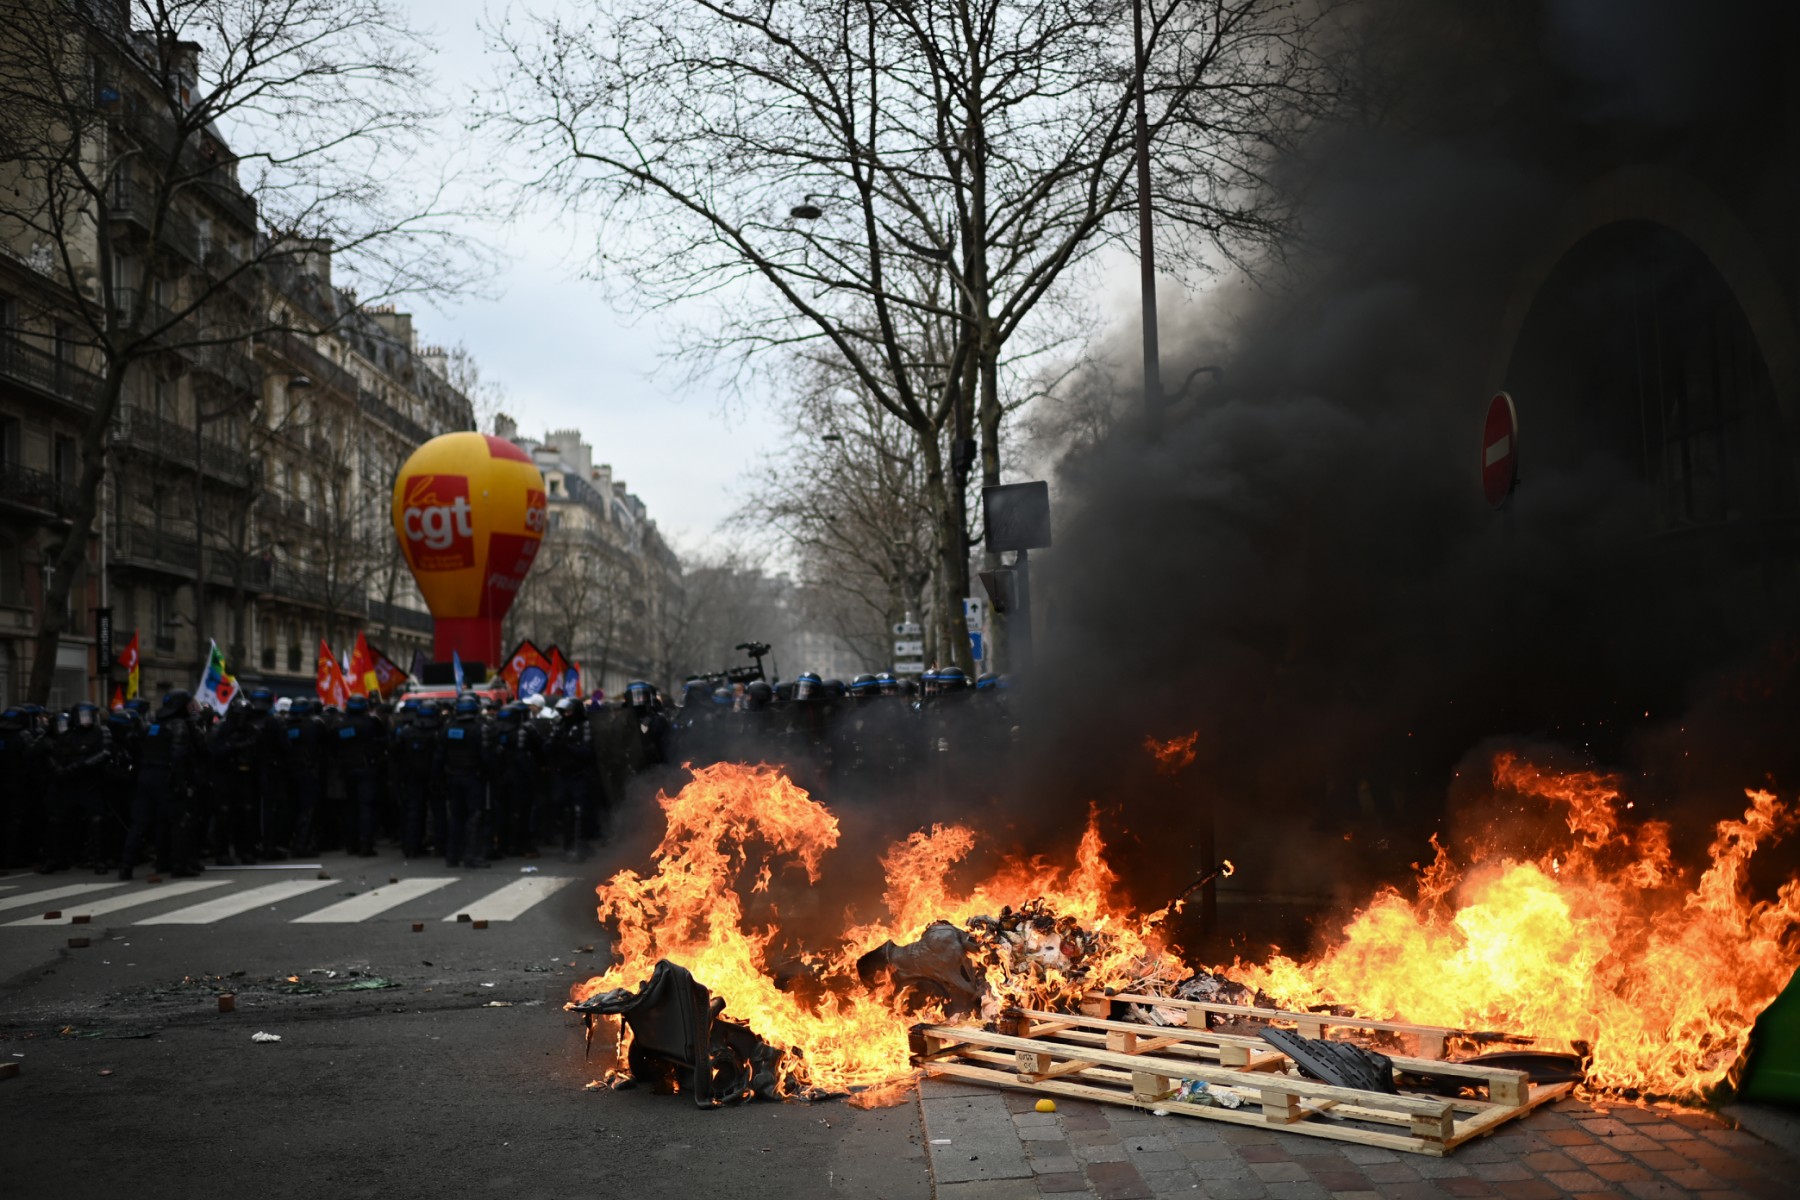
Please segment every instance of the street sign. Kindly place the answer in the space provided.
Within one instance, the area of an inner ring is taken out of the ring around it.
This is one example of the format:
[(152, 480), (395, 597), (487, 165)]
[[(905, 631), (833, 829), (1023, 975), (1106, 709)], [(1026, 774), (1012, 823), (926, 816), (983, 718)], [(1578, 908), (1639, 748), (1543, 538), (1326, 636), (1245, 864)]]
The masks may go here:
[(1485, 497), (1490, 507), (1501, 508), (1516, 487), (1518, 463), (1518, 425), (1515, 405), (1509, 394), (1501, 391), (1490, 400), (1484, 424), (1482, 443), (1482, 483)]
[(981, 631), (971, 631), (969, 635), (971, 641), (972, 659), (977, 663), (985, 661), (985, 637)]
[(895, 637), (916, 637), (922, 634), (922, 627), (920, 623), (909, 620), (893, 624), (892, 630)]
[(922, 656), (924, 652), (924, 644), (922, 640), (895, 640), (894, 645), (894, 653), (897, 658), (902, 658), (918, 656)]
[(967, 597), (964, 601), (964, 611), (967, 628), (971, 630), (985, 630), (987, 623), (987, 601), (980, 597)]
[(924, 663), (920, 659), (912, 661), (896, 661), (893, 669), (895, 675), (918, 675), (924, 672)]

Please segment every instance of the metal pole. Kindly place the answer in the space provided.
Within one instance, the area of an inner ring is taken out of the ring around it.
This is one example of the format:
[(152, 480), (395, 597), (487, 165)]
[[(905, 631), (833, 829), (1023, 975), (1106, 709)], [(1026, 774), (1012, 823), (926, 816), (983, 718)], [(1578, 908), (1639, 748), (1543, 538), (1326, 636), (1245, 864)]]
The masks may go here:
[(1021, 671), (1030, 669), (1033, 652), (1032, 619), (1030, 592), (1030, 577), (1028, 551), (1022, 549), (1017, 552), (1015, 566), (1015, 597), (1017, 613), (1014, 621), (1008, 630), (1012, 651), (1013, 669)]
[(200, 398), (197, 394), (194, 398), (194, 427), (195, 537), (196, 560), (195, 569), (195, 599), (196, 609), (194, 621), (197, 663), (195, 677), (203, 680), (207, 665), (207, 650), (199, 644), (206, 623), (205, 602), (206, 579), (204, 541), (203, 415)]
[(1152, 207), (1146, 91), (1147, 63), (1143, 31), (1142, 0), (1133, 0), (1133, 14), (1136, 66), (1136, 160), (1140, 238), (1140, 276), (1142, 304), (1144, 414), (1153, 427), (1160, 418), (1163, 406), (1159, 354), (1152, 219)]

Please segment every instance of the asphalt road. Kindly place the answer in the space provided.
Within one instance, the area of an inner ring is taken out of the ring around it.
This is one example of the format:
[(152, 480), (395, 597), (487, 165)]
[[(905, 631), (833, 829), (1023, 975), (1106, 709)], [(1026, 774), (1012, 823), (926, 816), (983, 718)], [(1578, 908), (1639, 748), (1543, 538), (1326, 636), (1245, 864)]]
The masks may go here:
[[(846, 1196), (922, 1200), (931, 1193), (916, 1103), (867, 1112), (836, 1102), (697, 1110), (687, 1098), (585, 1089), (600, 1065), (584, 1060), (580, 1025), (560, 1008), (571, 982), (596, 972), (606, 954), (589, 887), (608, 864), (577, 868), (547, 860), (530, 876), (514, 861), (477, 873), (384, 858), (326, 860), (324, 885), (283, 897), (273, 884), (316, 880), (313, 870), (207, 875), (215, 886), (174, 896), (142, 882), (25, 903), (45, 890), (107, 881), (76, 875), (0, 878), (0, 1062), (21, 1068), (0, 1085), (0, 1194), (13, 1198), (256, 1196), (765, 1197)], [(454, 917), (521, 909), (481, 930)], [(521, 879), (570, 876), (567, 885), (515, 886)], [(237, 1011), (220, 1014), (217, 994), (234, 992)], [(62, 923), (87, 908), (104, 909), (84, 925)]]

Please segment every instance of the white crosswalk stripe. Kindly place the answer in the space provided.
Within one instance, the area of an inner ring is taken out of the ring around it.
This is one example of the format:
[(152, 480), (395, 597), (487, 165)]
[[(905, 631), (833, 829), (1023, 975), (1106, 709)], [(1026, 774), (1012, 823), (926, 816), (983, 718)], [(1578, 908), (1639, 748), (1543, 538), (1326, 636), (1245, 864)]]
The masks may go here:
[(318, 911), (295, 918), (293, 923), (347, 923), (363, 921), (458, 881), (458, 877), (428, 877), (402, 880), (341, 901)]
[(132, 907), (153, 903), (203, 890), (227, 886), (229, 881), (190, 880), (143, 889), (102, 899), (81, 901), (75, 906), (65, 906), (61, 918), (48, 921), (36, 917), (8, 923), (14, 926), (29, 925), (68, 925), (74, 915), (82, 914), (97, 917)]
[[(67, 926), (75, 916), (88, 916), (96, 923), (109, 914), (126, 912), (125, 923), (136, 925), (205, 926), (236, 918), (242, 921), (270, 917), (270, 909), (314, 897), (314, 893), (343, 886), (341, 881), (306, 878), (262, 882), (246, 876), (210, 877), (157, 884), (108, 882), (70, 883), (29, 891), (19, 891), (30, 884), (0, 884), (0, 912), (11, 910), (0, 928)], [(512, 880), (494, 889), (488, 876), (436, 876), (399, 879), (294, 916), (277, 911), (272, 918), (287, 924), (357, 924), (403, 909), (394, 915), (413, 921), (438, 918), (451, 923), (464, 913), (473, 919), (501, 922), (517, 920), (578, 879), (573, 876), (534, 875)], [(42, 912), (60, 911), (61, 917), (45, 921)], [(148, 909), (141, 916), (127, 911), (139, 908)]]
[(567, 884), (573, 881), (572, 877), (544, 876), (540, 875), (516, 880), (446, 917), (444, 921), (455, 921), (460, 913), (465, 913), (473, 919), (500, 921), (513, 920)]
[(46, 910), (58, 907), (56, 902), (64, 899), (119, 888), (116, 882), (67, 885), (38, 892), (28, 893), (15, 896), (0, 897), (0, 909), (40, 906)]
[(331, 885), (331, 880), (289, 880), (247, 889), (137, 921), (137, 925), (182, 924), (198, 925), (208, 924), (280, 902)]

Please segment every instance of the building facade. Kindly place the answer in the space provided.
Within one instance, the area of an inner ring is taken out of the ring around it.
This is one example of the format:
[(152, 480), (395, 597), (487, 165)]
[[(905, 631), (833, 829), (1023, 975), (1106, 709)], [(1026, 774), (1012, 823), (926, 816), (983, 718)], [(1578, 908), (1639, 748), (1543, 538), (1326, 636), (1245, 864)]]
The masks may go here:
[(56, 198), (21, 151), (0, 165), (11, 198), (0, 206), (0, 705), (24, 701), (56, 557), (79, 510), (81, 472), (92, 454), (105, 463), (93, 527), (69, 601), (47, 703), (110, 698), (115, 653), (138, 634), (143, 691), (194, 685), (215, 640), (240, 681), (310, 693), (319, 639), (343, 649), (362, 630), (401, 667), (430, 643), (431, 622), (389, 528), (389, 494), (399, 464), (430, 436), (475, 427), (471, 401), (449, 382), (444, 352), (420, 347), (408, 313), (366, 305), (332, 282), (330, 245), (273, 240), (237, 177), (235, 155), (209, 128), (185, 143), (170, 129), (187, 96), (169, 96), (143, 63), (101, 39), (88, 48), (69, 42), (93, 75), (93, 110), (67, 135), (104, 185)]
[(583, 664), (589, 689), (597, 686), (614, 696), (632, 679), (645, 679), (667, 689), (676, 668), (671, 659), (682, 600), (682, 571), (679, 559), (664, 540), (641, 499), (613, 475), (611, 464), (594, 464), (592, 448), (576, 429), (552, 431), (539, 440), (519, 436), (515, 422), (503, 415), (496, 419), (495, 433), (529, 453), (545, 477), (549, 521), (545, 544), (507, 620), (507, 645), (528, 637), (545, 651), (554, 643), (568, 660)]

